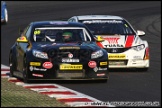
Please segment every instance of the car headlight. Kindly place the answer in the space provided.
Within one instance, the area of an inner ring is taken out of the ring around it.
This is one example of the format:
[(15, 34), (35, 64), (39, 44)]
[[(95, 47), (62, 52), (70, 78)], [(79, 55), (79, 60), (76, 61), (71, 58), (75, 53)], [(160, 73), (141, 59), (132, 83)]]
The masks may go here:
[(134, 46), (133, 48), (134, 50), (139, 51), (145, 48), (144, 44), (140, 44), (142, 45)]
[(98, 50), (98, 51), (92, 53), (91, 56), (92, 59), (102, 57), (103, 55), (103, 51), (102, 50)]
[(33, 55), (38, 58), (48, 59), (48, 57), (47, 53), (36, 50), (33, 50)]

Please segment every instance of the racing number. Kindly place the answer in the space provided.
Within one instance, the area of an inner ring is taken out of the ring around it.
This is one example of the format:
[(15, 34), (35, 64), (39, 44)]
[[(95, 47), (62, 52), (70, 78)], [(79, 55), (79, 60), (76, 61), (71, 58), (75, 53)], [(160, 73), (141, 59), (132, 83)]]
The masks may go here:
[(34, 35), (37, 35), (41, 33), (40, 30), (35, 30), (34, 33)]

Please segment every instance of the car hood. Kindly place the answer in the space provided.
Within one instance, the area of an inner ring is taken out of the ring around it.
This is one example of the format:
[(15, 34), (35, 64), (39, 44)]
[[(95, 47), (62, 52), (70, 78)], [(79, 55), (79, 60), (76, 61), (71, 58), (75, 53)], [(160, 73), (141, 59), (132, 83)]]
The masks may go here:
[(143, 43), (142, 41), (138, 36), (134, 35), (95, 35), (97, 36), (101, 36), (104, 40), (103, 42), (99, 42), (98, 45), (103, 48), (126, 48), (138, 45)]
[(71, 48), (69, 49), (73, 48), (76, 49), (74, 48), (78, 49), (76, 48), (82, 49), (86, 49), (96, 51), (94, 50), (99, 50), (100, 48), (101, 47), (97, 46), (95, 42), (77, 42), (73, 43), (34, 43), (33, 46), (34, 50), (36, 47), (36, 49), (41, 50), (52, 49), (50, 48), (54, 49), (52, 48), (56, 49), (67, 48), (65, 49)]

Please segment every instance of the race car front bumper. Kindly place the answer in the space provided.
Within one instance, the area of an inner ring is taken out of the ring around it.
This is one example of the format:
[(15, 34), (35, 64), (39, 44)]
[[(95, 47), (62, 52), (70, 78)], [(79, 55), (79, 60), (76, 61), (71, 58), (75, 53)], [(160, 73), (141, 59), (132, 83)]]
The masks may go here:
[[(61, 63), (51, 62), (52, 66), (50, 69), (43, 67), (43, 65), (46, 61), (37, 62), (35, 61), (33, 62), (29, 62), (28, 73), (28, 79), (31, 80), (60, 80), (58, 79), (65, 80), (73, 80), (78, 79), (83, 80), (87, 79), (88, 80), (92, 80), (108, 79), (108, 68), (107, 61), (95, 61), (97, 65), (96, 66), (92, 68), (93, 67), (88, 66), (88, 62), (80, 63), (68, 63), (70, 67), (71, 66), (82, 66), (82, 69), (76, 69), (72, 68), (71, 70), (67, 68), (65, 69), (60, 69), (60, 65), (64, 65), (65, 64), (64, 63)], [(65, 65), (68, 65), (67, 64), (66, 62)]]
[(109, 68), (148, 68), (149, 66), (149, 60), (140, 60), (131, 59), (127, 60), (110, 60), (109, 63)]
[(109, 61), (108, 65), (109, 63), (109, 68), (149, 68), (149, 51), (148, 49), (144, 49), (140, 51), (136, 51), (131, 49), (129, 50), (128, 50), (122, 53), (109, 53), (108, 55)]

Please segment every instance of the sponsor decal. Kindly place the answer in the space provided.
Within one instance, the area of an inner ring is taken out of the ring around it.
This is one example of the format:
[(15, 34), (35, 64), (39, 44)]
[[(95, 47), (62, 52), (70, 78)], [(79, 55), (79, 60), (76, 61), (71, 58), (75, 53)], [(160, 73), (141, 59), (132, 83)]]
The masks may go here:
[(98, 70), (98, 68), (96, 67), (93, 69), (96, 73)]
[(25, 40), (25, 37), (20, 37), (20, 40)]
[(47, 71), (47, 69), (39, 68), (31, 66), (29, 67), (30, 71), (36, 70), (34, 71)]
[(83, 66), (78, 64), (78, 65), (65, 64), (60, 64), (60, 70), (82, 70), (83, 68)]
[(29, 67), (30, 71), (33, 71), (33, 66), (31, 66)]
[(59, 49), (80, 49), (80, 47), (59, 47)]
[(98, 70), (107, 70), (107, 68), (102, 68), (100, 66)]
[(124, 54), (108, 54), (108, 59), (126, 59), (126, 55)]
[(43, 65), (43, 67), (47, 69), (51, 69), (53, 66), (54, 65), (50, 62), (44, 62)]
[(94, 61), (89, 61), (88, 66), (91, 68), (95, 68), (97, 65), (98, 64)]
[(133, 56), (134, 59), (142, 59), (142, 57), (140, 56)]
[(125, 27), (129, 27), (127, 26), (129, 25), (125, 24), (124, 23)]
[(25, 36), (22, 36), (18, 38), (17, 41), (26, 42), (28, 41)]
[(33, 66), (41, 66), (41, 63), (39, 62), (30, 62), (30, 65)]
[(118, 49), (117, 48), (113, 48), (112, 51), (112, 53), (114, 53), (118, 52)]
[(74, 59), (64, 58), (63, 57), (62, 62), (79, 62), (79, 59)]
[(69, 53), (68, 56), (69, 58), (73, 58), (73, 54)]
[(122, 21), (114, 20), (93, 20), (89, 21), (84, 21), (82, 22), (88, 24), (95, 23), (122, 23)]
[(107, 48), (112, 47), (121, 47), (121, 48), (125, 46), (118, 44), (112, 44), (110, 45), (103, 45)]
[(107, 62), (100, 62), (100, 65), (107, 65)]
[(33, 73), (32, 75), (38, 77), (43, 77), (43, 75), (41, 74), (37, 74)]
[(56, 45), (56, 43), (52, 43), (52, 45)]
[(104, 48), (104, 45), (103, 47), (102, 42), (96, 42), (96, 43), (100, 48)]
[(60, 25), (64, 25), (69, 23), (67, 22), (62, 21), (56, 22), (55, 22), (51, 21), (50, 24)]
[(108, 43), (105, 45), (103, 45), (107, 48), (112, 47), (125, 47), (121, 44), (118, 43), (120, 42), (118, 42), (120, 38), (121, 37), (111, 37), (107, 38), (108, 37), (104, 38)]
[(124, 61), (109, 61), (109, 65), (126, 65)]
[(41, 47), (46, 47), (48, 45), (41, 45)]
[(96, 75), (98, 76), (105, 76), (105, 73), (100, 73), (98, 74)]
[(118, 44), (118, 40), (121, 38), (117, 37), (111, 38), (113, 37), (109, 38), (105, 38), (108, 42), (110, 44)]
[(34, 33), (34, 35), (38, 35), (42, 32), (39, 30), (35, 30)]

